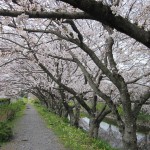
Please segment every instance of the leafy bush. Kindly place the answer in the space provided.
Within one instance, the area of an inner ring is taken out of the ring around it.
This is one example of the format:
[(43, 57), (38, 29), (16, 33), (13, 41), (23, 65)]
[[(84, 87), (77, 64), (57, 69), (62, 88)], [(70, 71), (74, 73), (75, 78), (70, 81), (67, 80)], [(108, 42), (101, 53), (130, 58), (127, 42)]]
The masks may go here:
[(124, 114), (123, 110), (122, 105), (119, 105), (117, 108), (120, 115), (123, 116)]
[(10, 101), (10, 98), (0, 98), (0, 102), (9, 101)]
[(2, 105), (6, 105), (10, 104), (10, 98), (0, 98), (0, 107)]
[(0, 106), (0, 122), (10, 120), (14, 118), (16, 113), (17, 112), (21, 110), (22, 110), (23, 106), (24, 108), (25, 103), (22, 101), (17, 101), (16, 103), (12, 103), (8, 105), (4, 105)]
[(5, 142), (11, 139), (13, 135), (12, 130), (10, 126), (8, 126), (7, 122), (0, 122), (0, 142)]
[(0, 106), (0, 143), (3, 142), (9, 141), (11, 138), (13, 134), (12, 133), (12, 127), (11, 129), (12, 124), (12, 120), (14, 120), (14, 119), (19, 112), (25, 108), (25, 104), (24, 102), (19, 100), (20, 101), (18, 101), (14, 103), (10, 103), (12, 104)]

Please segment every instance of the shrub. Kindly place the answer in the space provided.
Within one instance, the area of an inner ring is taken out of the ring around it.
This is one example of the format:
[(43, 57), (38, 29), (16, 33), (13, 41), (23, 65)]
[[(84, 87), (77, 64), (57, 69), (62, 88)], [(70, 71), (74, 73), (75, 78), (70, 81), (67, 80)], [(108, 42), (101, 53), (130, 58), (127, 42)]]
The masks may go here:
[(8, 125), (6, 122), (0, 122), (0, 142), (5, 142), (11, 139), (13, 135), (11, 127), (9, 126)]
[(0, 105), (10, 104), (10, 98), (0, 98)]
[(0, 106), (0, 143), (3, 142), (9, 141), (12, 137), (13, 135), (11, 125), (12, 127), (12, 119), (13, 121), (16, 116), (17, 114), (18, 116), (19, 112), (25, 108), (25, 104), (24, 102), (19, 100), (20, 101), (18, 101), (14, 103), (12, 103), (8, 105), (4, 105)]

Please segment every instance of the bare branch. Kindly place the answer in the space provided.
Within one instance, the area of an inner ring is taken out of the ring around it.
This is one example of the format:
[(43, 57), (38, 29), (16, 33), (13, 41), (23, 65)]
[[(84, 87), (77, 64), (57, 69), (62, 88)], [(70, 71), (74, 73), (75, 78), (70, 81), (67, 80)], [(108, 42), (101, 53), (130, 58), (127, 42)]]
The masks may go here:
[(142, 105), (146, 103), (150, 98), (150, 88), (149, 90), (145, 92), (141, 97), (140, 95), (140, 101), (139, 99), (138, 103), (135, 103), (133, 112), (136, 117), (139, 113), (142, 107)]
[(58, 56), (56, 56), (49, 54), (48, 56), (59, 59), (64, 60), (70, 61), (74, 62), (74, 60), (70, 58), (66, 58)]
[(63, 19), (61, 18), (66, 19), (94, 19), (94, 18), (87, 14), (82, 12), (76, 12), (72, 13), (66, 12), (46, 12), (30, 11), (17, 11), (7, 10), (1, 9), (0, 12), (0, 16), (5, 16), (16, 17), (22, 14), (28, 15), (30, 19), (31, 18), (35, 18), (48, 19), (48, 18), (51, 19)]
[(9, 61), (8, 61), (5, 63), (1, 65), (0, 66), (1, 67), (2, 67), (9, 64), (14, 61), (18, 60), (29, 59), (27, 58), (17, 58), (13, 59)]
[(138, 81), (144, 77), (146, 77), (150, 75), (150, 72), (149, 72), (145, 74), (140, 76), (137, 78), (130, 81), (125, 82), (128, 84), (132, 84)]

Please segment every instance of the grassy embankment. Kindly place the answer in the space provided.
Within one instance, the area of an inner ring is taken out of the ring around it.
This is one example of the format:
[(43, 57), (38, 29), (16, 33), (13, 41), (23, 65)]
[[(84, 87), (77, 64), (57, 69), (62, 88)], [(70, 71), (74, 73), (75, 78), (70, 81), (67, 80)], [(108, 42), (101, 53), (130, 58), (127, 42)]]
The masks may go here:
[[(145, 133), (143, 132), (148, 132), (149, 128), (150, 120), (150, 114), (141, 111), (139, 115), (138, 114), (137, 123), (137, 131), (141, 132)], [(105, 117), (104, 122), (106, 122), (110, 124), (112, 124), (116, 126), (117, 126), (117, 123), (115, 117), (110, 113), (109, 115)], [(122, 106), (120, 106), (122, 105), (118, 106), (118, 111), (121, 116), (125, 115), (124, 114)], [(97, 105), (97, 110), (99, 110), (99, 111), (103, 108), (104, 104), (104, 103), (99, 102)], [(84, 117), (89, 117), (87, 113), (83, 110), (81, 110), (81, 116)], [(87, 103), (90, 107), (92, 105), (88, 103)]]
[[(139, 115), (138, 116), (137, 120), (140, 121), (146, 121), (144, 122), (149, 121), (150, 121), (150, 115), (148, 113), (144, 112), (141, 111)], [(100, 111), (102, 109), (104, 105), (104, 103), (100, 102), (99, 102), (96, 107), (98, 111), (99, 110)], [(118, 106), (118, 111), (121, 116), (125, 115), (124, 114), (122, 106), (120, 106), (122, 105)], [(88, 116), (83, 110), (81, 114), (83, 117), (88, 117)], [(91, 104), (87, 103), (90, 107), (91, 107)]]
[[(23, 100), (18, 100), (17, 102), (8, 104), (7, 103), (5, 104), (0, 105), (0, 145), (5, 142), (9, 141), (11, 139), (13, 135), (12, 128), (14, 124), (16, 119), (20, 116), (21, 116), (23, 111), (25, 107), (25, 102), (24, 104)], [(1, 98), (0, 101), (3, 101), (4, 103), (5, 100)]]
[(108, 150), (116, 150), (112, 148), (111, 147), (111, 146), (105, 142), (101, 140), (90, 138), (88, 136), (84, 131), (80, 129), (76, 129), (76, 128), (69, 125), (69, 123), (67, 123), (67, 121), (48, 111), (47, 109), (39, 104), (38, 105), (37, 103), (33, 105), (35, 105), (39, 113), (42, 115), (46, 122), (49, 128), (51, 128), (61, 140), (67, 148), (71, 149), (72, 150)]

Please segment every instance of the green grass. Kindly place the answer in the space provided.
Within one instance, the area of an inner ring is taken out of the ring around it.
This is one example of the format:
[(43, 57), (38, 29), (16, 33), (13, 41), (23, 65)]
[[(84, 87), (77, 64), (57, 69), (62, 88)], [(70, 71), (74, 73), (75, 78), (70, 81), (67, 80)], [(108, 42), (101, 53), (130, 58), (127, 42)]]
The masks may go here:
[[(105, 105), (104, 103), (100, 102), (98, 102), (96, 106), (96, 109), (99, 111), (101, 111)], [(110, 108), (108, 107), (107, 105), (106, 109)]]
[[(138, 116), (137, 119), (137, 121), (144, 121), (147, 122), (145, 121), (149, 122), (150, 120), (150, 115), (148, 113), (144, 112), (141, 111)], [(121, 116), (125, 115), (124, 114), (122, 106), (120, 106), (122, 105), (118, 106), (118, 111)]]
[(0, 106), (0, 118), (1, 116), (0, 125), (0, 145), (5, 142), (9, 141), (12, 137), (13, 136), (12, 129), (17, 118), (21, 116), (23, 112), (23, 111), (25, 108), (25, 103), (22, 101), (18, 100), (17, 102), (7, 105)]
[(150, 122), (150, 115), (145, 113), (143, 113), (141, 112), (138, 116), (138, 120), (145, 121), (145, 122), (148, 121)]
[(83, 130), (79, 129), (76, 128), (71, 126), (66, 122), (63, 121), (65, 120), (61, 118), (54, 114), (50, 112), (44, 107), (43, 107), (40, 105), (37, 104), (35, 105), (38, 111), (43, 117), (45, 119), (48, 126), (50, 128), (55, 132), (55, 134), (59, 137), (66, 147), (72, 150), (115, 150), (109, 146), (106, 142), (97, 139), (89, 138), (87, 134), (88, 133), (83, 132)]
[[(82, 117), (86, 117), (90, 118), (89, 114), (87, 113), (83, 107), (81, 107), (80, 114), (81, 119)], [(101, 102), (97, 102), (96, 109), (99, 113), (103, 108), (105, 104)], [(92, 105), (91, 102), (87, 102), (86, 104), (91, 108)], [(107, 105), (106, 109), (110, 108), (108, 106)]]

